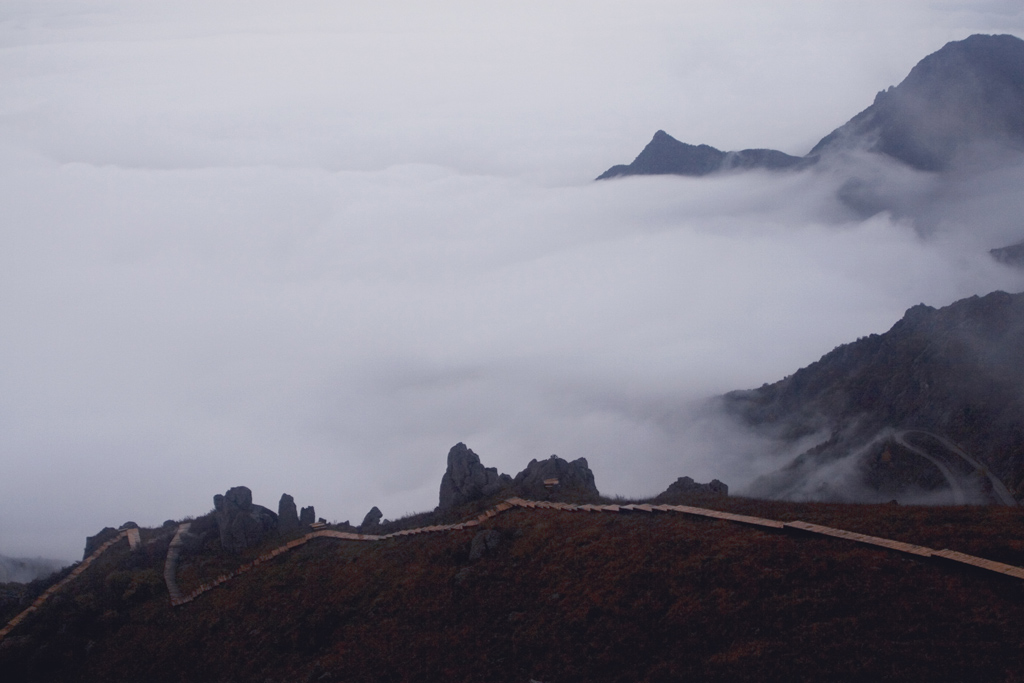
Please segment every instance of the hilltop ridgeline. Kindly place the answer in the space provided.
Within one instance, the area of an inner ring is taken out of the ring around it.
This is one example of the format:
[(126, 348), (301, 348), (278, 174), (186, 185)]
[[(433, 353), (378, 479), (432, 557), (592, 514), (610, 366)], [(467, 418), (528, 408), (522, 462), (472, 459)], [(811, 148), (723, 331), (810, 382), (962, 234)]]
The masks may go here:
[[(1018, 646), (1024, 621), (1017, 577), (1023, 564), (1021, 509), (1002, 507), (853, 506), (785, 503), (719, 496), (662, 511), (649, 504), (575, 505), (558, 502), (485, 505), (486, 512), (449, 531), (433, 526), (386, 538), (340, 540), (345, 534), (324, 530), (267, 542), (238, 554), (219, 551), (215, 534), (200, 551), (183, 548), (176, 574), (186, 594), (203, 590), (202, 598), (173, 608), (160, 573), (173, 553), (166, 529), (141, 529), (140, 545), (112, 541), (76, 579), (27, 587), (20, 605), (0, 606), (0, 624), (48, 592), (50, 596), (0, 641), (0, 670), (11, 680), (46, 683), (108, 681), (502, 681), (587, 681), (591, 682), (869, 680), (1011, 680), (1024, 663)], [(1012, 576), (976, 569), (978, 556), (1009, 564)], [(191, 521), (192, 526), (212, 521), (212, 515)]]
[[(447, 457), (447, 467), (441, 481), (438, 506), (433, 512), (412, 516), (417, 522), (439, 515), (448, 515), (467, 505), (515, 496), (544, 501), (594, 502), (600, 498), (594, 475), (584, 457), (569, 462), (555, 455), (541, 461), (534, 459), (514, 477), (498, 473), (496, 469), (484, 467), (478, 455), (461, 442), (451, 448)], [(208, 516), (198, 519), (182, 537), (185, 549), (195, 550), (204, 546), (215, 532), (222, 549), (235, 554), (259, 545), (270, 537), (308, 531), (310, 527), (327, 525), (322, 517), (315, 523), (314, 506), (305, 507), (298, 515), (293, 497), (286, 493), (281, 496), (277, 513), (252, 502), (252, 491), (246, 486), (236, 486), (214, 497), (214, 511)], [(682, 477), (657, 496), (657, 502), (672, 503), (695, 495), (728, 496), (728, 486), (717, 480), (700, 485), (688, 477)], [(364, 533), (378, 533), (381, 529), (394, 527), (395, 523), (387, 521), (378, 507), (373, 506), (358, 527), (346, 522), (330, 525), (337, 530)], [(88, 539), (85, 556), (118, 533), (119, 529), (107, 528)], [(164, 526), (169, 534), (175, 525), (169, 520)]]
[(952, 41), (919, 62), (899, 85), (880, 91), (871, 105), (820, 140), (804, 158), (769, 149), (751, 149), (728, 153), (706, 145), (688, 145), (659, 130), (632, 163), (614, 166), (600, 175), (598, 180), (622, 176), (669, 174), (699, 177), (719, 172), (759, 169), (772, 171), (804, 169), (831, 155), (853, 150), (880, 154), (920, 171), (941, 172), (954, 166), (964, 157), (980, 149), (1024, 151), (1024, 41), (1011, 35), (973, 35), (961, 41)]
[(446, 470), (440, 488), (438, 510), (446, 510), (474, 501), (494, 496), (519, 496), (541, 500), (564, 500), (571, 499), (584, 502), (598, 498), (600, 494), (596, 486), (594, 475), (584, 457), (569, 462), (553, 454), (545, 461), (531, 460), (527, 467), (514, 477), (504, 474), (498, 474), (497, 469), (484, 467), (477, 454), (460, 442), (449, 451)]

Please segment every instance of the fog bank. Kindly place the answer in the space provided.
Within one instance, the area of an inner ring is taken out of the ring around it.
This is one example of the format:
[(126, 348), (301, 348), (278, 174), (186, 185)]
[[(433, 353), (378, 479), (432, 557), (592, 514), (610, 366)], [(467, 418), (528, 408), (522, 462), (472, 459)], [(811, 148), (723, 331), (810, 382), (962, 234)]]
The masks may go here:
[[(269, 508), (285, 490), (329, 520), (358, 520), (374, 504), (389, 517), (434, 507), (448, 448), (463, 440), (489, 465), (514, 475), (533, 457), (587, 457), (603, 494), (652, 495), (682, 475), (742, 487), (783, 458), (718, 420), (704, 402), (716, 394), (780, 379), (843, 342), (888, 329), (911, 304), (939, 305), (995, 289), (1024, 290), (1023, 273), (996, 263), (985, 252), (1021, 238), (1020, 166), (1010, 164), (983, 177), (938, 180), (866, 158), (794, 174), (590, 181), (608, 166), (631, 159), (656, 129), (725, 149), (772, 146), (799, 155), (944, 42), (979, 30), (1024, 33), (1024, 21), (1009, 3), (947, 5), (866, 3), (857, 7), (792, 2), (768, 11), (756, 3), (616, 6), (448, 4), (429, 15), (408, 3), (250, 3), (6, 2), (0, 34), (0, 200), (4, 246), (0, 255), (0, 552), (78, 558), (87, 535), (130, 519), (146, 526), (208, 510), (214, 494), (243, 483)], [(898, 196), (892, 210), (865, 217), (836, 197), (852, 176), (878, 194)]]

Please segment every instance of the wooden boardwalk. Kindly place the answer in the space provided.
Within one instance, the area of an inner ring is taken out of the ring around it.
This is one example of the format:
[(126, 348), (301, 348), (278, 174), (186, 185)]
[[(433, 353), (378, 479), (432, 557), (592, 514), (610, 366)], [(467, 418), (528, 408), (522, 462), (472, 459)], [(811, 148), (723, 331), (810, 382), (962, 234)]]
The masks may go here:
[(178, 606), (190, 602), (209, 590), (278, 556), (317, 538), (325, 538), (361, 542), (375, 542), (404, 536), (462, 530), (475, 527), (510, 509), (519, 508), (528, 510), (545, 509), (572, 512), (639, 513), (679, 513), (780, 531), (797, 531), (852, 541), (923, 558), (938, 558), (972, 566), (1019, 579), (1024, 579), (1024, 568), (1009, 565), (949, 550), (937, 550), (921, 546), (800, 521), (787, 522), (683, 505), (653, 505), (649, 504), (607, 505), (574, 504), (509, 498), (475, 517), (457, 524), (421, 527), (380, 535), (361, 534), (328, 530), (313, 531), (264, 554), (234, 571), (202, 584), (185, 596), (171, 594), (171, 605)]
[(130, 532), (135, 532), (132, 536), (138, 537), (138, 529), (124, 529), (111, 539), (101, 545), (64, 578), (47, 589), (35, 599), (31, 605), (13, 618), (0, 630), (0, 642), (4, 639), (16, 626), (37, 609), (54, 594), (79, 576), (100, 556), (116, 543), (127, 537), (131, 543)]
[[(461, 523), (414, 528), (381, 535), (361, 534), (325, 529), (312, 531), (263, 554), (233, 571), (201, 584), (187, 594), (182, 594), (175, 578), (182, 545), (182, 535), (188, 531), (190, 523), (180, 524), (169, 546), (164, 569), (164, 577), (172, 607), (189, 603), (210, 590), (279, 556), (318, 538), (357, 542), (376, 542), (412, 535), (458, 531), (477, 527), (504, 512), (517, 508), (528, 510), (544, 509), (571, 512), (630, 514), (636, 513), (647, 514), (670, 513), (691, 515), (783, 532), (789, 531), (819, 535), (860, 543), (921, 558), (932, 558), (956, 563), (1024, 580), (1024, 568), (993, 561), (947, 549), (938, 550), (922, 546), (801, 521), (786, 522), (683, 505), (658, 505), (644, 504), (610, 505), (573, 504), (510, 498), (474, 517)], [(9, 621), (0, 631), (0, 641), (51, 596), (79, 576), (101, 555), (120, 540), (127, 538), (133, 550), (140, 544), (138, 529), (125, 529), (98, 548), (66, 577), (46, 590), (29, 607)]]

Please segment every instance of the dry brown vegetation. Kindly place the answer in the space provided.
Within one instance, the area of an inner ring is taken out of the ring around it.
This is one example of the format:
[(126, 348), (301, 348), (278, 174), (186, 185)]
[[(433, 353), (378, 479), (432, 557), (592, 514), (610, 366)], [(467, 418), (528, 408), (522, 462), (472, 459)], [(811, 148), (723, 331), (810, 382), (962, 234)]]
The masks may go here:
[[(1024, 582), (933, 559), (918, 559), (850, 542), (667, 513), (612, 514), (513, 509), (483, 525), (503, 535), (496, 552), (470, 563), (469, 546), (475, 530), (397, 538), (377, 543), (350, 543), (319, 539), (246, 573), (180, 608), (172, 609), (159, 581), (160, 549), (157, 543), (138, 554), (119, 550), (49, 603), (0, 645), (0, 668), (18, 680), (65, 681), (525, 681), (830, 680), (1018, 680), (1024, 658), (1019, 647), (1024, 629)], [(733, 498), (707, 499), (690, 503), (781, 520), (802, 520), (1024, 565), (1024, 514), (1018, 509), (991, 507), (932, 508), (782, 503)], [(203, 551), (178, 576), (184, 591), (245, 559)]]

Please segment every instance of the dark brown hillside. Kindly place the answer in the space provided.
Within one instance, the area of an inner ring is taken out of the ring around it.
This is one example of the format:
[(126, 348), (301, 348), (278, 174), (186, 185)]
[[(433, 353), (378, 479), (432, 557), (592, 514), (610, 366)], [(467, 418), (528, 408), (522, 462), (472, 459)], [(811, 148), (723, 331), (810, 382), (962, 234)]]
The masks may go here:
[[(157, 576), (163, 559), (159, 542), (133, 554), (120, 546), (0, 644), (0, 667), (5, 680), (46, 681), (574, 681), (1018, 680), (1024, 658), (1019, 646), (1024, 630), (1024, 582), (931, 559), (918, 559), (845, 541), (666, 513), (597, 513), (512, 509), (474, 529), (362, 543), (318, 539), (230, 581), (179, 608), (171, 608)], [(709, 496), (699, 503), (740, 513), (830, 525), (1024, 565), (1024, 513), (1017, 507), (924, 508), (786, 503)], [(218, 556), (204, 549), (181, 575), (184, 590), (246, 557)], [(480, 529), (496, 530), (502, 539), (495, 550), (472, 562), (469, 557), (470, 542)], [(144, 541), (160, 537), (147, 530)]]

